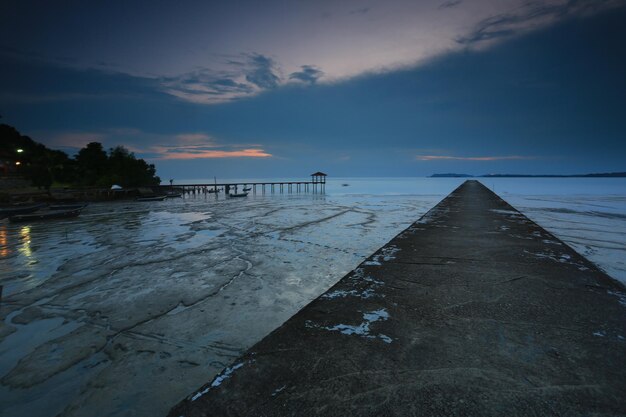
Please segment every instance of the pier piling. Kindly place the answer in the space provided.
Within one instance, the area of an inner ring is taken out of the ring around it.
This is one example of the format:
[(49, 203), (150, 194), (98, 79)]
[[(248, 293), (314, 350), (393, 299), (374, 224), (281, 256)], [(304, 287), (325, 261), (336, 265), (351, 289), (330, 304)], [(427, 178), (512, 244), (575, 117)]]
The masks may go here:
[[(266, 186), (268, 186), (271, 193), (275, 193), (277, 185), (278, 193), (296, 193), (313, 191), (316, 194), (318, 190), (317, 186), (320, 185), (320, 191), (323, 192), (325, 185), (325, 177), (321, 177), (324, 179), (315, 179), (309, 182), (299, 181), (267, 182), (241, 183), (218, 183), (216, 182), (208, 184), (189, 184), (163, 185), (159, 186), (163, 192), (166, 190), (171, 191), (173, 187), (178, 187), (181, 191), (183, 196), (189, 195), (193, 196), (206, 193), (211, 191), (216, 194), (222, 188), (227, 194), (232, 190), (238, 193), (239, 187), (246, 189), (250, 188), (254, 196), (257, 192), (257, 186), (261, 186), (260, 190), (262, 194), (266, 194)], [(312, 184), (313, 188), (308, 187)]]

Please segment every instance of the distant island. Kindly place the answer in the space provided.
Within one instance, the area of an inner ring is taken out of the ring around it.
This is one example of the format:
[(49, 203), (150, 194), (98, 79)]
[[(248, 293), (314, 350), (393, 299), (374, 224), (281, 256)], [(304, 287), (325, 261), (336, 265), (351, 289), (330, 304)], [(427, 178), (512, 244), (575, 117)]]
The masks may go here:
[(434, 178), (470, 178), (475, 176), (467, 174), (447, 173), (442, 173), (440, 174), (434, 174), (429, 177)]
[(626, 172), (614, 172), (610, 173), (598, 173), (584, 174), (562, 175), (541, 174), (537, 175), (529, 174), (491, 174), (477, 175), (450, 173), (432, 174), (430, 178), (626, 178)]

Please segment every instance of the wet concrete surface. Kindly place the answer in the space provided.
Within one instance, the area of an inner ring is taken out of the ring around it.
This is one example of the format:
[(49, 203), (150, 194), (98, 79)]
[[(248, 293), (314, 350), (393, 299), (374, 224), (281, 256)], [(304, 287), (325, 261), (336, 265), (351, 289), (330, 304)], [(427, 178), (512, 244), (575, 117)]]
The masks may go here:
[(210, 382), (196, 390), (171, 410), (169, 416), (407, 416), (411, 415), (452, 416), (540, 416), (549, 415), (584, 416), (626, 416), (626, 291), (623, 286), (541, 227), (532, 222), (477, 181), (468, 181), (327, 291), (242, 355)]

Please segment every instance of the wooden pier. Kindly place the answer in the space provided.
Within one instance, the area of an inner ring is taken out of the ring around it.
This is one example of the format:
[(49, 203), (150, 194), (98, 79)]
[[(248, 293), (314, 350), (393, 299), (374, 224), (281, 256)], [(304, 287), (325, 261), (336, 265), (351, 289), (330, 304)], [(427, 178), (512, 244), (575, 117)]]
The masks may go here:
[(236, 193), (246, 191), (250, 191), (254, 194), (279, 193), (325, 193), (326, 175), (321, 172), (317, 172), (311, 175), (311, 181), (291, 181), (269, 182), (220, 182), (192, 184), (175, 184), (171, 180), (169, 185), (160, 185), (159, 188), (164, 191), (172, 189), (177, 189), (184, 195), (189, 195), (216, 194), (220, 192), (224, 192), (228, 194), (232, 192)]

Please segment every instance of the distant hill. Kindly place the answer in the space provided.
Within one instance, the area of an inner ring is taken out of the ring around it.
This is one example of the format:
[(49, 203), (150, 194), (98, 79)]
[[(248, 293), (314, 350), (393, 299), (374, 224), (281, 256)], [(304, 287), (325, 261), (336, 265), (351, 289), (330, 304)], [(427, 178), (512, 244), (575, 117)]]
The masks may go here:
[(621, 178), (626, 177), (626, 172), (616, 172), (614, 173), (607, 173), (589, 174), (583, 176), (585, 177), (619, 177)]
[(434, 178), (469, 178), (474, 176), (472, 175), (466, 174), (446, 173), (442, 173), (440, 174), (434, 174), (429, 177)]
[(487, 174), (476, 176), (465, 174), (448, 173), (436, 174), (432, 174), (430, 178), (470, 178), (474, 177), (487, 178), (626, 178), (626, 172), (614, 172), (612, 173), (598, 173), (584, 174), (562, 175), (538, 174), (539, 175), (529, 174)]
[(615, 172), (613, 173), (598, 173), (584, 174), (562, 175), (557, 175), (541, 174), (537, 175), (525, 174), (485, 174), (480, 177), (493, 178), (582, 178), (589, 177), (593, 178), (626, 177), (626, 172)]

